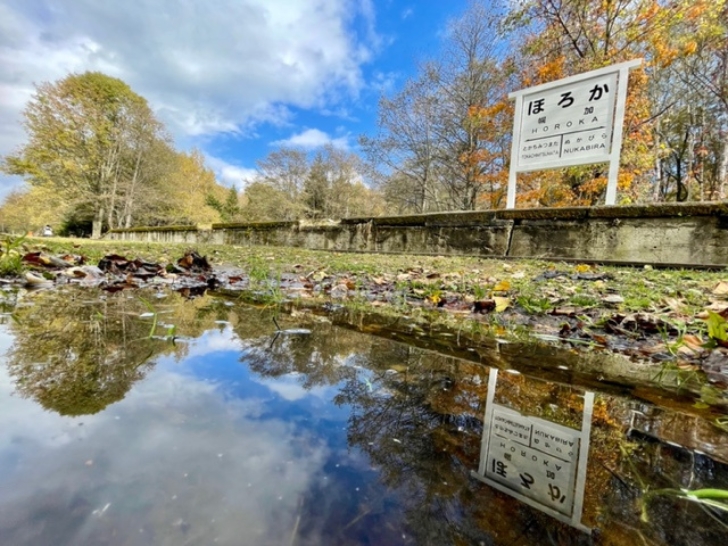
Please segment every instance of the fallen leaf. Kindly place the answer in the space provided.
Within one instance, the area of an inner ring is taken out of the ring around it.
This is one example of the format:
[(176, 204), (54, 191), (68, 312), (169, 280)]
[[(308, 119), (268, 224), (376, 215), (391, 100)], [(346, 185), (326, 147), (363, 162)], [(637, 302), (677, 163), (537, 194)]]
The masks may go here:
[(495, 304), (495, 312), (502, 312), (506, 310), (510, 305), (510, 298), (506, 297), (492, 297)]
[(495, 310), (496, 306), (496, 302), (493, 300), (485, 300), (481, 301), (474, 301), (472, 308), (473, 312), (478, 313), (486, 313)]
[(666, 306), (673, 311), (677, 312), (681, 312), (684, 306), (684, 302), (682, 300), (675, 298), (667, 297), (662, 300)]
[(715, 295), (719, 296), (723, 296), (728, 295), (728, 281), (721, 281), (713, 288), (712, 293)]
[(699, 319), (704, 320), (708, 319), (710, 313), (714, 313), (719, 315), (724, 318), (728, 318), (728, 302), (722, 301), (713, 300), (710, 305), (705, 308), (704, 310), (694, 316)]
[(28, 271), (24, 274), (27, 286), (49, 286), (53, 283), (47, 279), (43, 277)]
[(503, 280), (499, 282), (493, 287), (494, 292), (495, 291), (505, 291), (510, 290), (511, 286), (511, 282), (507, 280)]
[(617, 304), (624, 303), (624, 298), (621, 296), (616, 294), (612, 294), (602, 298), (602, 302), (610, 304)]
[(556, 308), (552, 310), (550, 314), (556, 316), (573, 316), (578, 312), (577, 308), (573, 307), (562, 307), (560, 308)]
[(701, 349), (704, 342), (698, 336), (690, 334), (685, 334), (682, 339), (683, 343), (687, 346), (694, 350), (698, 350)]
[(591, 266), (590, 266), (586, 264), (579, 264), (575, 266), (575, 269), (577, 273), (583, 273), (587, 272), (591, 270)]
[(690, 357), (695, 356), (695, 350), (692, 348), (686, 345), (681, 345), (677, 350), (678, 355), (680, 355), (686, 357)]

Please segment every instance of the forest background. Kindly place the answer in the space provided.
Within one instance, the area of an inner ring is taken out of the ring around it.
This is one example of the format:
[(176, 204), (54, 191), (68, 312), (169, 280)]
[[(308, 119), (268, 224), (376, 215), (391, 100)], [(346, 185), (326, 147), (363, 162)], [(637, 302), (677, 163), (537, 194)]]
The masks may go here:
[[(280, 146), (258, 161), (255, 180), (228, 189), (219, 183), (198, 150), (180, 151), (145, 99), (120, 80), (97, 72), (69, 75), (58, 81), (41, 83), (23, 112), (27, 143), (0, 161), (3, 173), (23, 176), (26, 186), (10, 193), (0, 207), (0, 231), (25, 232), (50, 223), (59, 233), (82, 235), (122, 227), (306, 219), (316, 221), (346, 217), (504, 208), (514, 112), (509, 92), (631, 59), (644, 58), (644, 65), (630, 74), (618, 195), (620, 204), (673, 201), (725, 199), (728, 188), (728, 4), (726, 0), (530, 0), (497, 5), (474, 1), (460, 17), (451, 21), (439, 55), (421, 61), (415, 76), (379, 100), (377, 133), (360, 136), (356, 153), (329, 145), (314, 151)], [(517, 207), (595, 205), (603, 202), (607, 176), (602, 164), (520, 174)]]

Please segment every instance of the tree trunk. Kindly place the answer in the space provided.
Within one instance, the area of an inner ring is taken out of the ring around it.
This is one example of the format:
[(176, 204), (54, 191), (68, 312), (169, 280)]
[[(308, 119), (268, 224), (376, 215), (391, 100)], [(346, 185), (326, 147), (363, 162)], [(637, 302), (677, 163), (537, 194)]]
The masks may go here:
[(104, 212), (103, 208), (98, 211), (97, 216), (92, 222), (92, 232), (91, 239), (100, 239), (102, 235), (102, 231)]
[(660, 135), (660, 129), (661, 125), (659, 117), (656, 122), (654, 141), (654, 149), (658, 151), (655, 158), (655, 183), (653, 191), (653, 201), (658, 203), (661, 199), (663, 182), (662, 159), (659, 153), (661, 140)]
[(125, 227), (127, 228), (131, 227), (132, 214), (135, 194), (136, 184), (138, 179), (142, 154), (141, 147), (138, 152), (131, 182), (126, 197), (124, 205), (124, 211), (123, 215), (125, 219)]
[(722, 144), (720, 161), (718, 171), (718, 199), (723, 201), (726, 197), (726, 191), (728, 184), (728, 135), (721, 131), (721, 138)]

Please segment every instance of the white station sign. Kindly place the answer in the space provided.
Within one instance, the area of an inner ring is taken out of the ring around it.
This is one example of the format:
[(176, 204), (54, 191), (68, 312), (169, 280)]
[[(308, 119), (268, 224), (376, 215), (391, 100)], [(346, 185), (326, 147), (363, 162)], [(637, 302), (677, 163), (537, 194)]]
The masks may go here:
[(523, 96), (524, 109), (520, 131), (521, 135), (516, 167), (519, 172), (572, 165), (605, 162), (609, 160), (611, 149), (612, 123), (617, 85), (616, 74), (612, 73), (548, 90)]
[(506, 208), (515, 208), (517, 173), (595, 163), (609, 163), (606, 197), (606, 204), (611, 205), (615, 204), (628, 76), (629, 70), (642, 64), (642, 59), (636, 59), (512, 93), (508, 96), (516, 101)]

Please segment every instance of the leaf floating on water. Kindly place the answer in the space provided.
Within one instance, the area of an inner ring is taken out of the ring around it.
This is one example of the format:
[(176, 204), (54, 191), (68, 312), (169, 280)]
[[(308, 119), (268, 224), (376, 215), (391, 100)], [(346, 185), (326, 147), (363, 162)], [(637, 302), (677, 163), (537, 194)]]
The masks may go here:
[(49, 285), (53, 284), (45, 278), (39, 275), (35, 274), (31, 272), (26, 272), (24, 275), (26, 281), (26, 285), (33, 287), (51, 286)]
[(111, 505), (111, 503), (107, 503), (103, 508), (97, 509), (92, 512), (93, 515), (103, 515), (108, 509)]

